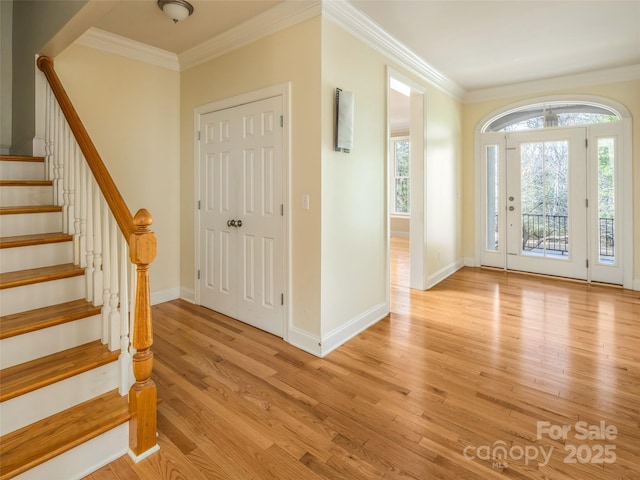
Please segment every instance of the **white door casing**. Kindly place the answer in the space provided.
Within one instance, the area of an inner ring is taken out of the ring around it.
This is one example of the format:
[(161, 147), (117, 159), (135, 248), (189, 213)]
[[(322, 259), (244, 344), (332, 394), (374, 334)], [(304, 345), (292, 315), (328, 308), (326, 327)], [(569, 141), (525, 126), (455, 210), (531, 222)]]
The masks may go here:
[(199, 173), (200, 208), (199, 213), (199, 261), (198, 300), (202, 305), (279, 336), (284, 336), (285, 248), (284, 208), (283, 103), (281, 95), (199, 115)]

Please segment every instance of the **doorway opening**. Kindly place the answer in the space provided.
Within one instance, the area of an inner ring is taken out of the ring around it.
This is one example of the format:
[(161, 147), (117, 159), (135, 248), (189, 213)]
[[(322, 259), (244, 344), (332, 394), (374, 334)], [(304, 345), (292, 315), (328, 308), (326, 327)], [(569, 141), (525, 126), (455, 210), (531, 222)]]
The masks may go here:
[(630, 200), (630, 117), (625, 107), (585, 99), (570, 101), (566, 99), (550, 98), (538, 103), (529, 103), (501, 110), (485, 118), (478, 127), (476, 138), (478, 152), (476, 158), (476, 247), (480, 265), (580, 279), (590, 281), (626, 285), (631, 284), (632, 231), (627, 222), (631, 223)]

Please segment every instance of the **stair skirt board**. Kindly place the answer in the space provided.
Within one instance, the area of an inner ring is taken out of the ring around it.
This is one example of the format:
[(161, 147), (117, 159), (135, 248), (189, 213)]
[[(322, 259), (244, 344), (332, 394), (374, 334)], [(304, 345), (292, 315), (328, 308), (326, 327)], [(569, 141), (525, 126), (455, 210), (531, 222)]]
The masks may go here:
[(45, 356), (101, 339), (102, 331), (102, 319), (100, 314), (47, 328), (0, 340), (0, 364), (4, 369)]
[(4, 435), (50, 416), (112, 390), (119, 388), (120, 380), (120, 369), (119, 362), (115, 361), (110, 363), (22, 395), (0, 403), (0, 435)]
[(69, 480), (78, 480), (90, 474), (127, 453), (128, 447), (129, 423), (125, 423), (43, 463), (14, 478), (18, 480), (38, 480), (47, 479), (56, 480), (60, 479)]
[(60, 242), (55, 243), (0, 249), (0, 271), (3, 273), (49, 266), (71, 263), (73, 262), (73, 242)]
[(21, 235), (36, 234), (52, 232), (57, 232), (62, 230), (62, 215), (58, 212), (47, 212), (43, 213), (0, 215), (0, 236), (5, 237)]
[(45, 178), (45, 166), (44, 162), (31, 162), (9, 161), (1, 161), (2, 169), (2, 180), (41, 180)]
[(50, 205), (53, 201), (53, 191), (51, 186), (3, 186), (0, 189), (0, 205), (5, 206), (21, 206)]
[(0, 290), (0, 314), (2, 316), (80, 299), (85, 297), (85, 275), (45, 282)]

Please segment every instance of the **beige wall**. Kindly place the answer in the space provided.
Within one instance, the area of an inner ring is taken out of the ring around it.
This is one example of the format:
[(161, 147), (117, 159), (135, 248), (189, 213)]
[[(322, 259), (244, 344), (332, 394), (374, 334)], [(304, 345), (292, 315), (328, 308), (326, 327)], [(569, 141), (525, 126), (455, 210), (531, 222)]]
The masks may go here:
[(151, 292), (164, 297), (178, 297), (180, 282), (180, 195), (179, 114), (180, 82), (179, 73), (82, 46), (72, 45), (54, 59), (56, 70), (76, 109), (133, 215), (140, 207), (151, 211), (154, 221), (151, 227), (158, 237), (158, 256), (150, 268)]
[(633, 278), (637, 289), (640, 284), (640, 80), (626, 82), (614, 83), (603, 85), (545, 92), (537, 95), (515, 97), (491, 101), (465, 104), (463, 110), (463, 192), (463, 245), (464, 257), (474, 258), (475, 212), (475, 187), (474, 181), (475, 156), (474, 133), (480, 119), (494, 111), (517, 102), (546, 95), (594, 95), (612, 99), (622, 104), (630, 111), (633, 118), (633, 190), (634, 222), (634, 234), (633, 238), (635, 253)]
[[(322, 37), (322, 336), (327, 334), (385, 302), (387, 230), (387, 202), (386, 159), (387, 139), (386, 99), (387, 94), (385, 61), (376, 52), (328, 20), (323, 20)], [(355, 101), (354, 145), (350, 153), (334, 151), (335, 87), (353, 92)]]
[[(290, 298), (292, 326), (314, 335), (320, 335), (320, 240), (321, 205), (320, 197), (320, 17), (308, 21), (269, 36), (225, 55), (183, 72), (181, 80), (181, 229), (181, 284), (186, 291), (194, 291), (194, 108), (205, 104), (286, 82), (291, 82), (291, 132), (290, 197), (290, 256), (291, 283)], [(304, 193), (310, 194), (310, 210), (301, 210), (301, 200)]]

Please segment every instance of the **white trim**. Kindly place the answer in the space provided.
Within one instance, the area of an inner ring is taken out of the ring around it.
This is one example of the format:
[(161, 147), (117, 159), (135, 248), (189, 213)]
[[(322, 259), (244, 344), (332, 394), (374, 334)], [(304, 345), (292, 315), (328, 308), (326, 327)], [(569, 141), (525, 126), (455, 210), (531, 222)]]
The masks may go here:
[(462, 98), (464, 103), (471, 103), (495, 100), (523, 95), (533, 95), (551, 91), (556, 91), (569, 88), (573, 89), (583, 87), (627, 81), (640, 79), (640, 64), (623, 67), (601, 70), (540, 80), (512, 84), (504, 86), (494, 87), (466, 92)]
[(166, 302), (174, 300), (180, 298), (180, 288), (178, 287), (168, 289), (154, 292), (151, 293), (150, 301), (151, 305), (155, 305)]
[(88, 47), (103, 51), (164, 68), (175, 71), (180, 71), (180, 67), (177, 54), (140, 42), (93, 27), (92, 27), (77, 39), (75, 43)]
[(633, 282), (632, 289), (635, 291), (640, 291), (640, 278), (633, 280)]
[(463, 260), (463, 266), (468, 267), (473, 267), (473, 268), (481, 266), (476, 264), (476, 261), (474, 257), (464, 257)]
[(407, 231), (396, 231), (392, 230), (390, 234), (391, 238), (392, 237), (409, 238), (409, 232)]
[(294, 1), (290, 0), (281, 2), (272, 8), (256, 16), (251, 18), (235, 27), (179, 54), (178, 58), (182, 70), (186, 70), (272, 34), (308, 20), (321, 14), (321, 1), (315, 0), (311, 2)]
[(483, 242), (482, 213), (483, 198), (482, 175), (483, 168), (481, 150), (481, 143), (482, 129), (493, 119), (510, 111), (529, 105), (562, 101), (567, 102), (599, 104), (615, 111), (621, 118), (623, 132), (621, 141), (622, 153), (620, 160), (620, 164), (623, 174), (623, 203), (625, 207), (623, 211), (623, 228), (622, 235), (624, 248), (623, 255), (624, 262), (623, 287), (627, 289), (639, 290), (638, 286), (633, 279), (635, 250), (633, 245), (634, 237), (632, 168), (633, 164), (632, 143), (633, 134), (632, 129), (632, 117), (627, 107), (615, 100), (604, 97), (592, 95), (565, 94), (563, 95), (550, 95), (531, 98), (514, 103), (509, 103), (488, 113), (476, 124), (474, 132), (475, 172), (475, 219), (474, 230), (475, 262), (477, 266), (481, 265), (481, 254)]
[(291, 164), (291, 127), (292, 123), (290, 99), (291, 95), (291, 83), (286, 82), (243, 94), (198, 106), (194, 110), (194, 189), (194, 246), (195, 250), (194, 261), (194, 287), (193, 303), (201, 305), (199, 284), (197, 273), (200, 263), (200, 234), (199, 212), (197, 205), (200, 198), (200, 147), (198, 137), (200, 118), (202, 114), (225, 109), (274, 97), (281, 97), (284, 122), (282, 134), (283, 147), (282, 151), (283, 159), (283, 177), (284, 227), (283, 231), (284, 265), (284, 278), (283, 285), (285, 301), (284, 308), (283, 339), (288, 342), (290, 325), (290, 316), (292, 300), (290, 293), (292, 289), (292, 275), (290, 270), (292, 263), (290, 218), (291, 218), (290, 180)]
[(313, 355), (318, 357), (322, 357), (321, 338), (315, 335), (290, 325), (288, 329), (288, 337), (287, 341), (293, 346)]
[(448, 277), (465, 266), (465, 261), (462, 259), (460, 259), (455, 262), (451, 264), (444, 267), (427, 278), (426, 290), (429, 290)]
[(336, 0), (322, 2), (322, 15), (362, 41), (382, 55), (394, 61), (422, 79), (427, 81), (443, 91), (458, 99), (464, 98), (465, 90), (452, 80), (434, 68), (368, 17), (345, 0)]
[(184, 286), (180, 288), (180, 299), (184, 300), (190, 303), (195, 304), (195, 293), (194, 289), (189, 288), (185, 288)]
[(156, 443), (156, 445), (155, 445), (141, 454), (140, 455), (136, 455), (129, 449), (127, 453), (134, 463), (138, 463), (143, 460), (145, 459), (154, 453), (160, 450), (160, 446)]
[(387, 316), (390, 311), (388, 302), (382, 302), (355, 318), (335, 329), (326, 336), (322, 335), (320, 350), (320, 357), (324, 357), (328, 354), (371, 326)]

